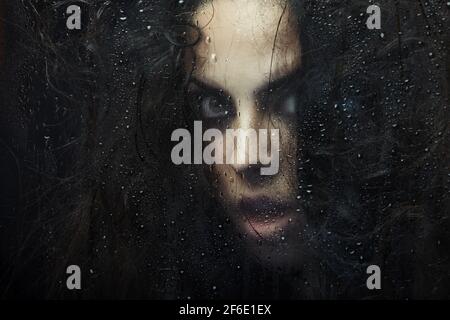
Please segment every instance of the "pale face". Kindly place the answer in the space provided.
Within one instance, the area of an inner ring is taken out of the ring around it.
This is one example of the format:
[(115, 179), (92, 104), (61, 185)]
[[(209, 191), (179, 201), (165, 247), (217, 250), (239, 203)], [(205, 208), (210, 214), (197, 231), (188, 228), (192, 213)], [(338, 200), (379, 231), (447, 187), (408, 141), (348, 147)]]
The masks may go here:
[(301, 210), (295, 203), (298, 188), (297, 161), (296, 109), (297, 97), (289, 86), (289, 78), (295, 76), (302, 66), (298, 24), (290, 6), (280, 1), (242, 0), (211, 0), (200, 6), (193, 15), (193, 23), (201, 28), (201, 39), (193, 49), (186, 54), (185, 65), (187, 71), (193, 73), (189, 89), (190, 98), (199, 110), (206, 126), (223, 130), (229, 128), (280, 129), (279, 172), (272, 176), (261, 176), (257, 165), (235, 164), (212, 165), (208, 170), (212, 184), (216, 187), (218, 197), (240, 232), (245, 235), (247, 245), (260, 256), (272, 258), (292, 255), (300, 247), (298, 234), (304, 221), (300, 218)]

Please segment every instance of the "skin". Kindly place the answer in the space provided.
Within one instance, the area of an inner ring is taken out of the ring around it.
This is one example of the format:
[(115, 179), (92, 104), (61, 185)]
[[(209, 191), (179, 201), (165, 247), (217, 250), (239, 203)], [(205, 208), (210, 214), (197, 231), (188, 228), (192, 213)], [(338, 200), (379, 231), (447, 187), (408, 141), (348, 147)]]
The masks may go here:
[[(224, 132), (225, 128), (280, 129), (280, 165), (278, 174), (271, 176), (258, 176), (259, 169), (247, 164), (228, 164), (214, 165), (206, 170), (209, 174), (211, 182), (216, 188), (219, 199), (240, 233), (244, 235), (251, 250), (261, 257), (279, 261), (287, 259), (292, 262), (292, 256), (298, 256), (299, 242), (299, 231), (305, 223), (295, 203), (298, 186), (296, 155), (297, 138), (296, 127), (295, 99), (288, 94), (284, 94), (277, 98), (265, 100), (264, 95), (272, 94), (268, 87), (292, 76), (301, 68), (301, 46), (299, 38), (299, 26), (290, 6), (280, 1), (242, 0), (212, 0), (201, 5), (193, 15), (193, 21), (201, 30), (201, 40), (186, 54), (185, 65), (186, 71), (191, 74), (193, 84), (189, 85), (189, 92), (200, 96), (200, 107), (204, 109), (203, 120), (211, 127), (219, 128)], [(209, 116), (218, 110), (217, 106), (210, 108), (210, 92), (218, 92), (224, 94), (229, 98), (232, 111), (220, 118), (220, 122), (210, 121)]]

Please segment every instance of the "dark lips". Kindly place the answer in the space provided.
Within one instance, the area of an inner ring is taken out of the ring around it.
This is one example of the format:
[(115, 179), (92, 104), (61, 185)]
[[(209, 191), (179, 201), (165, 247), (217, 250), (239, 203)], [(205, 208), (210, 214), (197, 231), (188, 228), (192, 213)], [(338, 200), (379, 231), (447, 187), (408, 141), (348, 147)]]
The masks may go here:
[(293, 208), (292, 204), (286, 201), (282, 201), (277, 199), (273, 199), (266, 197), (258, 197), (252, 198), (246, 197), (248, 198), (242, 198), (239, 203), (239, 207), (245, 214), (245, 215), (253, 220), (261, 220), (280, 218), (285, 214), (287, 214), (287, 211)]

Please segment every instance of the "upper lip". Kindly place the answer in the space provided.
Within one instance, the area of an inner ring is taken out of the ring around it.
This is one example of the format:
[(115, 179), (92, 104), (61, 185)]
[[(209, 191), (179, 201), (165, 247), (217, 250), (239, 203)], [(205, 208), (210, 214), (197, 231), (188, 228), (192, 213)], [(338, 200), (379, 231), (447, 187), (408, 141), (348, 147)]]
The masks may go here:
[(266, 196), (259, 196), (257, 197), (246, 197), (242, 198), (239, 202), (239, 206), (241, 210), (248, 214), (253, 215), (259, 216), (264, 219), (267, 216), (278, 216), (286, 212), (293, 207), (291, 202), (285, 200), (270, 198)]

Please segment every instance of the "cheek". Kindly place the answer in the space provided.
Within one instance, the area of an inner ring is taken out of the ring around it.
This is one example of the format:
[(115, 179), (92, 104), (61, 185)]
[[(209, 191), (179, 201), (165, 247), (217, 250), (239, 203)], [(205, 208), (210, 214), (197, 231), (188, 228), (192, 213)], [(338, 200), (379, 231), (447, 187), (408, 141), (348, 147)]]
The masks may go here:
[(280, 157), (288, 155), (292, 156), (297, 149), (298, 141), (298, 126), (295, 115), (287, 117), (288, 116), (275, 116), (269, 119), (270, 127), (273, 128), (279, 129), (280, 139)]
[(233, 169), (231, 165), (221, 164), (223, 165), (219, 165), (209, 166), (207, 175), (209, 183), (210, 183), (218, 200), (227, 206), (234, 207), (237, 203), (242, 195), (249, 193), (248, 185)]
[(297, 126), (293, 124), (288, 126), (283, 126), (280, 130), (280, 136), (281, 150), (279, 150), (283, 153), (279, 155), (281, 156), (288, 157), (296, 157), (297, 145), (298, 147)]
[(298, 154), (297, 156), (298, 150), (299, 140), (297, 132), (298, 125), (293, 121), (288, 121), (286, 120), (279, 126), (280, 130), (280, 173), (285, 175), (287, 180), (292, 181), (296, 180), (297, 176)]

